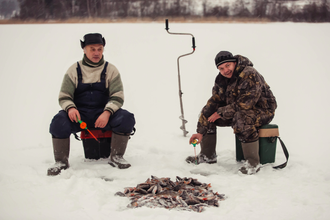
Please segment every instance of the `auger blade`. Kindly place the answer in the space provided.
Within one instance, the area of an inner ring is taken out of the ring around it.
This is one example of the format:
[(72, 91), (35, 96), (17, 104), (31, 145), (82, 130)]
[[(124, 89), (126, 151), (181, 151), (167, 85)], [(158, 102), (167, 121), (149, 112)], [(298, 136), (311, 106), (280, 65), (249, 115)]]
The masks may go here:
[(180, 129), (184, 131), (183, 132), (184, 137), (186, 137), (186, 136), (189, 132), (186, 130), (185, 125), (188, 121), (183, 118), (183, 116), (178, 117), (182, 120), (182, 126), (180, 126)]

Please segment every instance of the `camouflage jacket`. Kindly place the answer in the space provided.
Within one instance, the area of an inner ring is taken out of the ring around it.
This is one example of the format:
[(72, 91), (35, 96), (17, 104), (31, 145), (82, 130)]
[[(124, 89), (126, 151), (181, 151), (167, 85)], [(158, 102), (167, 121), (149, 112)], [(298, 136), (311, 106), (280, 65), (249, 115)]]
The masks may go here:
[(206, 120), (216, 111), (224, 120), (229, 120), (233, 119), (235, 113), (241, 110), (255, 110), (262, 109), (274, 113), (277, 106), (276, 100), (269, 86), (265, 81), (262, 75), (254, 68), (252, 62), (247, 58), (236, 54), (237, 64), (233, 76), (229, 79), (223, 76), (219, 73), (215, 80), (214, 86), (212, 90), (212, 96), (202, 110), (200, 116), (197, 127), (197, 132), (205, 135), (209, 126), (209, 122)]

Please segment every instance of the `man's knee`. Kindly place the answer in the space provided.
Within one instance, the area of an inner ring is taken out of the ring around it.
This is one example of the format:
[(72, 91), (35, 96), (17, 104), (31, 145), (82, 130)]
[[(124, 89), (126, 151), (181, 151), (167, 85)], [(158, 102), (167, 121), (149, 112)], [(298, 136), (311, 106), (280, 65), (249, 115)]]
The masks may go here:
[(135, 123), (135, 119), (134, 114), (129, 112), (125, 110), (124, 116), (125, 115), (123, 119), (123, 123), (122, 123), (125, 128), (126, 126), (129, 131), (129, 132), (133, 132), (132, 131), (134, 127), (136, 122)]
[(67, 138), (70, 136), (71, 132), (71, 122), (66, 112), (62, 110), (59, 113), (54, 116), (51, 122), (49, 132), (51, 133), (53, 137), (60, 138)]
[(258, 133), (256, 128), (257, 116), (256, 112), (252, 110), (241, 110), (243, 111), (239, 111), (234, 115), (233, 124), (234, 133), (238, 136), (239, 140), (243, 142), (252, 142), (258, 139)]
[(122, 133), (131, 133), (133, 130), (135, 123), (135, 119), (134, 114), (129, 112), (129, 111), (122, 109), (120, 109), (115, 113), (113, 118), (112, 118), (110, 123), (113, 131), (115, 132)]

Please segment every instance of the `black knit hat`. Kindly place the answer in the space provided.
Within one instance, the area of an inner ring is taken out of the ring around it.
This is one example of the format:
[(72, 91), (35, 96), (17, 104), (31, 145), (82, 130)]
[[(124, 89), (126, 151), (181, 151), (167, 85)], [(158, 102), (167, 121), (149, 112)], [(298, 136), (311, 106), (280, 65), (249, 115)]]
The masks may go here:
[(102, 35), (98, 33), (89, 33), (84, 36), (84, 41), (81, 41), (80, 39), (81, 45), (82, 49), (83, 48), (88, 45), (96, 44), (100, 44), (104, 46), (105, 46), (105, 40), (103, 36), (102, 38)]
[(218, 69), (218, 66), (224, 63), (229, 62), (235, 62), (237, 61), (236, 58), (233, 57), (232, 53), (231, 53), (227, 51), (221, 51), (216, 55), (215, 60), (215, 64)]

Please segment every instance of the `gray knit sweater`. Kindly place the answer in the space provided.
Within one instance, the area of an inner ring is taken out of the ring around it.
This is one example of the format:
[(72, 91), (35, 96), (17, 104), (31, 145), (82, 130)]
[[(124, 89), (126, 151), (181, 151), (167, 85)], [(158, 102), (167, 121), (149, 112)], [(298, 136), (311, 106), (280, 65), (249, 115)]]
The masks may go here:
[[(124, 100), (123, 86), (119, 72), (115, 66), (109, 63), (108, 64), (106, 74), (106, 88), (108, 88), (109, 94), (109, 101), (105, 106), (104, 110), (110, 111), (112, 114), (122, 107)], [(77, 62), (69, 68), (64, 76), (61, 88), (59, 95), (59, 103), (62, 109), (66, 111), (70, 108), (74, 107), (76, 108), (74, 101), (74, 92), (78, 85), (77, 66)], [(82, 83), (93, 83), (100, 82), (100, 78), (102, 71), (104, 68), (105, 62), (101, 65), (97, 67), (90, 67), (82, 64), (82, 59), (79, 63), (81, 68), (82, 76)]]

